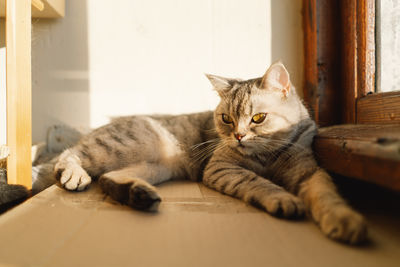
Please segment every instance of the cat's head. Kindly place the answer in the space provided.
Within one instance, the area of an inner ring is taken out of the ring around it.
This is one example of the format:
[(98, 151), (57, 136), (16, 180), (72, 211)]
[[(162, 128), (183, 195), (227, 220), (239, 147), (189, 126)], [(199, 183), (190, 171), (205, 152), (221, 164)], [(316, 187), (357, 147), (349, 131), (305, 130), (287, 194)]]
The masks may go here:
[(224, 144), (236, 149), (243, 154), (253, 154), (265, 149), (273, 150), (274, 146), (279, 147), (287, 139), (291, 137), (294, 128), (300, 121), (309, 119), (308, 113), (297, 94), (293, 86), (290, 81), (289, 73), (280, 61), (271, 65), (263, 77), (249, 80), (230, 79), (212, 75), (206, 75), (219, 95), (221, 100), (214, 113), (214, 117), (216, 129)]

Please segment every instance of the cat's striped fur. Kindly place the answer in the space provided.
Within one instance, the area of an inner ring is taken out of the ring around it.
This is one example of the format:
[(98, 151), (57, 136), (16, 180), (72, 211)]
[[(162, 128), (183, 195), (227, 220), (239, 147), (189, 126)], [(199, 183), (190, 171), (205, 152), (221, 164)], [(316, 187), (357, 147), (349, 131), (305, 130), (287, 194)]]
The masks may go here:
[(290, 82), (288, 73), (281, 63), (274, 63), (262, 78), (243, 81), (207, 75), (222, 100), (214, 112), (208, 112), (175, 116), (136, 116), (120, 118), (96, 130), (83, 138), (78, 145), (66, 151), (61, 155), (55, 168), (60, 183), (68, 190), (84, 190), (91, 182), (92, 178), (98, 178), (101, 188), (113, 198), (132, 207), (145, 210), (156, 210), (161, 200), (153, 185), (172, 179), (181, 179), (202, 180), (204, 184), (225, 194), (239, 198), (264, 210), (271, 214), (288, 218), (301, 217), (306, 212), (310, 214), (324, 233), (331, 238), (351, 243), (358, 243), (366, 239), (366, 225), (362, 216), (352, 210), (338, 194), (328, 174), (316, 164), (311, 147), (311, 143), (317, 129)]

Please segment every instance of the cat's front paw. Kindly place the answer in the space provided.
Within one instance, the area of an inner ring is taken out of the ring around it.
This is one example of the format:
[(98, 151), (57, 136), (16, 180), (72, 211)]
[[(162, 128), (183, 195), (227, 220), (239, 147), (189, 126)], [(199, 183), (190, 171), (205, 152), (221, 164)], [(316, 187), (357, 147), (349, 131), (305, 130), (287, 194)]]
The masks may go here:
[(64, 167), (66, 168), (61, 168), (56, 165), (55, 171), (56, 173), (57, 178), (60, 182), (61, 185), (66, 189), (72, 191), (82, 191), (86, 189), (89, 185), (91, 182), (91, 178), (82, 167), (76, 164), (71, 164)]
[(273, 215), (278, 217), (291, 218), (300, 218), (304, 216), (305, 211), (305, 207), (303, 201), (299, 198), (287, 192), (281, 192), (279, 193), (273, 194), (266, 197), (259, 204), (269, 213)]
[(331, 209), (323, 215), (320, 222), (320, 226), (323, 233), (329, 237), (336, 240), (347, 243), (354, 244), (358, 244), (366, 240), (367, 236), (367, 226), (364, 218), (359, 214), (352, 210), (346, 206), (340, 206)]

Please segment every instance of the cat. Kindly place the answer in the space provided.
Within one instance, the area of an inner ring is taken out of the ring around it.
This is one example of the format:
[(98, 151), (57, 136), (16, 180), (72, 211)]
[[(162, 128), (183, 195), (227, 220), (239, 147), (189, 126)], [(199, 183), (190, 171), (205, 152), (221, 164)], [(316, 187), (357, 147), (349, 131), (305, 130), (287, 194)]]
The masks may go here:
[(0, 213), (4, 212), (26, 199), (30, 194), (27, 188), (21, 185), (8, 184), (7, 181), (7, 168), (6, 170), (7, 164), (7, 156), (9, 155), (9, 151), (8, 147), (4, 145), (0, 145)]
[(24, 185), (8, 184), (7, 181), (7, 158), (9, 154), (9, 149), (4, 145), (0, 145), (0, 214), (19, 204), (28, 198), (33, 196), (39, 193), (56, 182), (53, 171), (58, 156), (64, 149), (76, 144), (81, 137), (82, 133), (75, 129), (66, 125), (54, 125), (48, 129), (48, 131), (46, 143), (40, 143), (32, 147), (32, 187), (28, 190)]
[(10, 209), (19, 204), (28, 198), (35, 195), (50, 186), (56, 182), (54, 178), (53, 172), (56, 158), (53, 160), (48, 159), (48, 162), (32, 166), (32, 187), (29, 191), (25, 186), (16, 184), (8, 184), (7, 179), (7, 173), (6, 166), (0, 166), (0, 214)]
[(174, 116), (170, 115), (137, 116), (121, 117), (83, 137), (77, 145), (64, 151), (60, 156), (54, 169), (57, 179), (65, 189), (81, 191), (87, 188), (93, 179), (97, 179), (102, 190), (114, 199), (135, 209), (154, 211), (158, 209), (161, 199), (154, 185), (173, 179), (189, 179), (195, 181), (201, 180), (205, 185), (222, 193), (238, 198), (275, 216), (289, 218), (300, 218), (306, 213), (310, 215), (325, 235), (335, 240), (355, 244), (363, 242), (367, 236), (367, 228), (365, 220), (361, 215), (350, 208), (337, 192), (330, 176), (318, 166), (312, 152), (311, 144), (318, 128), (297, 94), (290, 80), (289, 73), (281, 62), (273, 63), (261, 78), (247, 80), (229, 79), (213, 75), (206, 75), (220, 97), (220, 102), (214, 112), (206, 112)]
[(25, 187), (21, 185), (8, 184), (7, 181), (6, 173), (6, 169), (0, 167), (0, 213), (4, 212), (29, 197), (30, 193), (28, 189)]

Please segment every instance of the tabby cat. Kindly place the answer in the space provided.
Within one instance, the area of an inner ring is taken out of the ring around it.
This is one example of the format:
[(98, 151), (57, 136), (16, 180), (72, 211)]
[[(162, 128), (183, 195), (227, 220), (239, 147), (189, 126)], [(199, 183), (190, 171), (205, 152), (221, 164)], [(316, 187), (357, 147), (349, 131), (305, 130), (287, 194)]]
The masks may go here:
[(5, 211), (26, 199), (30, 194), (27, 188), (21, 185), (8, 184), (7, 182), (6, 169), (0, 167), (0, 213), (4, 212)]
[(92, 179), (97, 179), (103, 191), (114, 199), (137, 209), (153, 211), (157, 210), (161, 199), (153, 185), (173, 179), (183, 179), (188, 178), (194, 181), (202, 180), (205, 185), (220, 192), (240, 199), (264, 210), (273, 215), (288, 218), (299, 218), (307, 211), (319, 226), (324, 234), (334, 239), (353, 244), (364, 241), (367, 233), (366, 224), (362, 216), (351, 209), (338, 194), (330, 176), (316, 164), (311, 148), (311, 144), (317, 129), (290, 81), (288, 72), (280, 61), (270, 67), (262, 78), (248, 80), (228, 79), (212, 75), (206, 75), (221, 98), (221, 100), (215, 111), (175, 116), (162, 115), (121, 117), (83, 137), (77, 145), (63, 152), (55, 166), (55, 173), (62, 186), (68, 190), (82, 191), (91, 183)]

